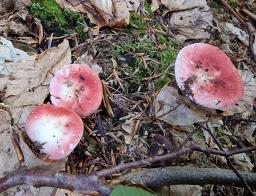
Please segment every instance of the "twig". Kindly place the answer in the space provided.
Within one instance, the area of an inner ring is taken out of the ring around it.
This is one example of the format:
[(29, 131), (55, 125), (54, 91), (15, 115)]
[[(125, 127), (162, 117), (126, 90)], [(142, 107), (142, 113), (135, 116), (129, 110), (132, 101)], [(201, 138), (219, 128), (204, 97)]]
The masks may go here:
[(206, 148), (196, 145), (191, 145), (191, 146), (179, 148), (179, 149), (171, 153), (159, 156), (152, 157), (142, 160), (124, 164), (116, 166), (112, 168), (100, 171), (93, 176), (79, 175), (74, 175), (63, 173), (53, 173), (45, 171), (33, 169), (27, 170), (18, 170), (0, 179), (0, 193), (12, 187), (23, 184), (27, 184), (39, 187), (45, 186), (61, 188), (71, 190), (75, 190), (79, 192), (88, 194), (94, 192), (99, 192), (103, 195), (107, 195), (110, 193), (111, 189), (107, 186), (103, 184), (99, 181), (99, 177), (104, 177), (111, 176), (116, 173), (138, 167), (144, 167), (152, 164), (153, 163), (170, 160), (174, 160), (181, 156), (191, 152), (196, 151), (208, 154), (212, 154), (229, 157), (233, 155), (250, 151), (256, 151), (256, 147), (245, 148), (237, 150), (232, 150), (227, 152), (219, 150)]
[(182, 142), (181, 147), (183, 147), (187, 145), (187, 144), (192, 138), (197, 131), (197, 129), (194, 129), (193, 131), (189, 133), (186, 139)]
[[(227, 155), (223, 156), (226, 158), (227, 162), (227, 163), (229, 166), (240, 179), (243, 183), (248, 191), (249, 191), (251, 195), (254, 195), (252, 190), (243, 177), (237, 170), (232, 163)], [(225, 151), (220, 143), (216, 137), (212, 132), (211, 130), (205, 127), (199, 123), (196, 123), (197, 125), (209, 133), (221, 151), (225, 152)]]
[(207, 154), (211, 154), (228, 157), (238, 154), (248, 152), (256, 151), (256, 146), (247, 148), (238, 149), (225, 152), (225, 151), (213, 149), (205, 148), (201, 146), (196, 145), (192, 145), (187, 147), (182, 147), (171, 153), (163, 155), (151, 157), (146, 159), (125, 164), (116, 166), (112, 168), (106, 169), (98, 172), (96, 176), (102, 177), (106, 177), (116, 173), (138, 167), (144, 167), (152, 164), (152, 163), (174, 160), (178, 158), (183, 155), (196, 151), (201, 152)]
[(248, 10), (244, 8), (240, 10), (242, 11), (241, 12), (246, 15), (248, 16), (255, 21), (256, 21), (256, 15), (251, 12)]
[(256, 54), (253, 47), (254, 40), (254, 36), (252, 27), (250, 23), (249, 22), (245, 22), (242, 17), (241, 17), (239, 13), (238, 13), (234, 10), (233, 9), (226, 1), (227, 0), (216, 0), (220, 2), (221, 2), (224, 7), (232, 14), (235, 16), (241, 25), (242, 26), (245, 28), (249, 36), (249, 49), (251, 54), (254, 61), (256, 61)]
[(36, 187), (40, 187), (44, 186), (61, 188), (71, 190), (71, 191), (75, 190), (85, 194), (91, 194), (97, 192), (101, 193), (101, 195), (108, 195), (111, 191), (110, 187), (103, 184), (99, 181), (97, 176), (75, 175), (68, 174), (64, 173), (55, 173), (46, 171), (31, 169), (25, 169), (21, 170), (18, 170), (0, 179), (0, 193), (12, 187), (23, 184), (27, 184), (32, 185)]
[[(203, 168), (189, 167), (172, 166), (164, 168), (156, 168), (146, 169), (139, 171), (133, 172), (123, 175), (118, 178), (121, 180), (129, 180), (137, 183), (141, 183), (150, 188), (155, 188), (160, 187), (166, 185), (188, 184), (201, 185), (209, 184), (224, 185), (231, 185), (240, 186), (240, 187), (244, 185), (234, 172), (232, 170), (216, 168)], [(248, 172), (241, 172), (241, 174), (248, 184), (249, 184), (253, 187), (256, 187), (256, 174)]]

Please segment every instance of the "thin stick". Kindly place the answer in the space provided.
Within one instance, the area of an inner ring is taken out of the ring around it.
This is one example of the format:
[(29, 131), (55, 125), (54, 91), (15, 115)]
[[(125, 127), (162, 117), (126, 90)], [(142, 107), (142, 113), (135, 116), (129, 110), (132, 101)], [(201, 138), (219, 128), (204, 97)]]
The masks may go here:
[(241, 12), (246, 15), (248, 16), (255, 21), (256, 21), (256, 15), (251, 12), (248, 10), (244, 8), (240, 10), (242, 11)]
[(85, 194), (90, 194), (99, 192), (103, 195), (108, 195), (111, 191), (110, 187), (103, 184), (99, 181), (97, 176), (75, 175), (68, 174), (64, 173), (53, 173), (46, 171), (39, 170), (33, 169), (19, 169), (0, 179), (0, 193), (12, 187), (23, 184), (27, 184), (32, 185), (36, 187), (40, 187), (44, 186), (61, 188), (71, 190), (71, 191), (75, 190)]
[[(228, 156), (225, 155), (224, 157), (226, 158), (227, 162), (230, 167), (234, 172), (240, 179), (244, 184), (246, 188), (250, 193), (252, 195), (254, 195), (252, 190), (243, 177), (237, 170), (234, 166), (230, 160)], [(221, 151), (225, 152), (225, 151), (220, 143), (216, 137), (212, 132), (211, 130), (205, 127), (199, 123), (196, 123), (197, 125), (209, 133), (214, 140), (217, 145)]]
[(241, 17), (239, 13), (238, 13), (234, 10), (233, 9), (226, 1), (227, 0), (216, 0), (220, 2), (221, 2), (224, 7), (232, 14), (235, 16), (241, 25), (242, 26), (245, 28), (249, 36), (249, 49), (251, 54), (254, 61), (256, 61), (256, 54), (253, 47), (254, 40), (254, 36), (252, 27), (250, 23), (249, 22), (245, 22), (242, 17)]

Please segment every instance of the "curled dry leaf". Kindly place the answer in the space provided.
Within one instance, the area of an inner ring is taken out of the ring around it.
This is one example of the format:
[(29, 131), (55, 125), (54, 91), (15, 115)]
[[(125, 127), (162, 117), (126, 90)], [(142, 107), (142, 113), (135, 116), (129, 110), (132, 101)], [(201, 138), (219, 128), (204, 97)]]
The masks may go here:
[[(63, 8), (71, 9), (72, 10), (76, 12), (79, 12), (87, 14), (91, 22), (97, 25), (97, 29), (105, 26), (125, 26), (129, 24), (129, 10), (132, 10), (133, 8), (130, 1), (129, 2), (125, 0), (91, 0), (81, 3), (74, 3), (73, 1), (57, 0), (56, 2)], [(133, 3), (135, 9), (136, 7), (134, 2), (134, 4)], [(132, 0), (135, 1), (136, 3), (136, 0)]]
[(165, 86), (160, 92), (157, 96), (155, 105), (156, 117), (170, 124), (177, 126), (188, 126), (193, 124), (193, 123), (206, 121), (205, 120), (207, 119), (206, 114), (205, 112), (198, 109), (194, 109), (187, 105), (183, 102), (181, 96), (178, 94), (178, 90), (172, 87), (168, 86)]
[[(213, 16), (207, 4), (206, 0), (195, 1), (193, 0), (161, 0), (161, 3), (169, 9), (172, 13), (170, 17), (170, 26), (177, 39), (181, 41), (185, 41), (187, 39), (209, 39), (211, 34), (210, 35), (209, 29), (213, 26), (212, 22)], [(156, 10), (159, 6), (158, 1), (154, 0), (152, 3), (152, 10)]]
[(30, 56), (15, 66), (7, 67), (10, 65), (6, 63), (6, 69), (8, 69), (8, 74), (0, 78), (0, 82), (5, 89), (3, 100), (5, 104), (10, 106), (10, 108), (14, 122), (21, 128), (23, 128), (25, 120), (29, 112), (37, 105), (42, 104), (49, 93), (49, 83), (55, 71), (59, 69), (65, 65), (71, 63), (71, 54), (69, 44), (67, 40), (66, 40), (57, 47), (50, 48), (41, 54)]
[[(35, 17), (33, 21), (28, 21), (28, 17), (29, 13), (27, 10), (21, 10), (17, 12), (16, 12), (11, 15), (5, 15), (0, 18), (0, 34), (11, 35), (15, 35), (19, 36), (15, 39), (20, 41), (18, 42), (22, 42), (28, 44), (34, 44), (34, 45), (38, 43), (40, 44), (43, 38), (43, 28), (41, 23), (39, 19), (36, 18)], [(35, 34), (31, 34), (31, 32), (35, 32)], [(31, 25), (32, 22), (35, 25)], [(31, 35), (33, 36), (27, 36)]]

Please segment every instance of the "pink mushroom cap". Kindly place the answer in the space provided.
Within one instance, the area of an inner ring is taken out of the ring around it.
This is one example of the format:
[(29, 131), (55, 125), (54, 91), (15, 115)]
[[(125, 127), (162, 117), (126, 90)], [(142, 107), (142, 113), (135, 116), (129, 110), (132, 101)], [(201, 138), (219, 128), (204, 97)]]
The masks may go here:
[(72, 152), (79, 142), (83, 134), (84, 127), (81, 118), (74, 112), (66, 108), (58, 107), (48, 104), (43, 104), (33, 109), (29, 115), (26, 121), (25, 126), (26, 132), (31, 141), (37, 146), (40, 146), (40, 152), (45, 155), (47, 159), (56, 160), (62, 159), (69, 155)]
[(101, 81), (99, 77), (96, 72), (86, 65), (73, 64), (66, 66), (62, 69), (58, 71), (52, 79), (50, 83), (50, 90), (51, 100), (54, 105), (68, 108), (72, 110), (78, 114), (82, 117), (88, 116), (96, 111), (99, 107), (102, 101), (103, 94)]
[(244, 85), (238, 72), (228, 56), (222, 51), (218, 48), (209, 44), (201, 43), (195, 43), (187, 46), (181, 49), (178, 54), (175, 64), (175, 75), (177, 84), (182, 91), (193, 101), (198, 104), (209, 108), (220, 109), (236, 104), (243, 95), (244, 93)]

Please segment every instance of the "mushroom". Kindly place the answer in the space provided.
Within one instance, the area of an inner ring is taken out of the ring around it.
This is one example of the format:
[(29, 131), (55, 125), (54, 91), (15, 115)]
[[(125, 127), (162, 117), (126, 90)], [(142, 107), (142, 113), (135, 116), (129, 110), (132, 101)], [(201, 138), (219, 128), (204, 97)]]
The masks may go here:
[(99, 107), (102, 101), (102, 86), (101, 81), (96, 72), (86, 65), (73, 64), (66, 66), (62, 69), (58, 71), (52, 79), (50, 83), (50, 90), (51, 100), (54, 105), (63, 107), (71, 109), (82, 117), (85, 117), (95, 112)]
[(175, 64), (175, 75), (177, 84), (184, 94), (190, 98), (194, 102), (200, 105), (210, 108), (218, 109), (222, 109), (233, 105), (237, 103), (244, 93), (244, 85), (238, 72), (228, 56), (222, 51), (218, 48), (209, 44), (203, 43), (196, 43), (187, 46), (181, 49), (178, 54)]
[(62, 159), (69, 155), (72, 152), (79, 142), (83, 134), (84, 127), (81, 118), (74, 112), (68, 109), (62, 107), (58, 107), (48, 104), (43, 104), (33, 109), (31, 113), (29, 114), (27, 119), (25, 125), (26, 132), (31, 141), (35, 144), (36, 147), (40, 147), (40, 153), (46, 156), (47, 159), (53, 160), (57, 160)]

